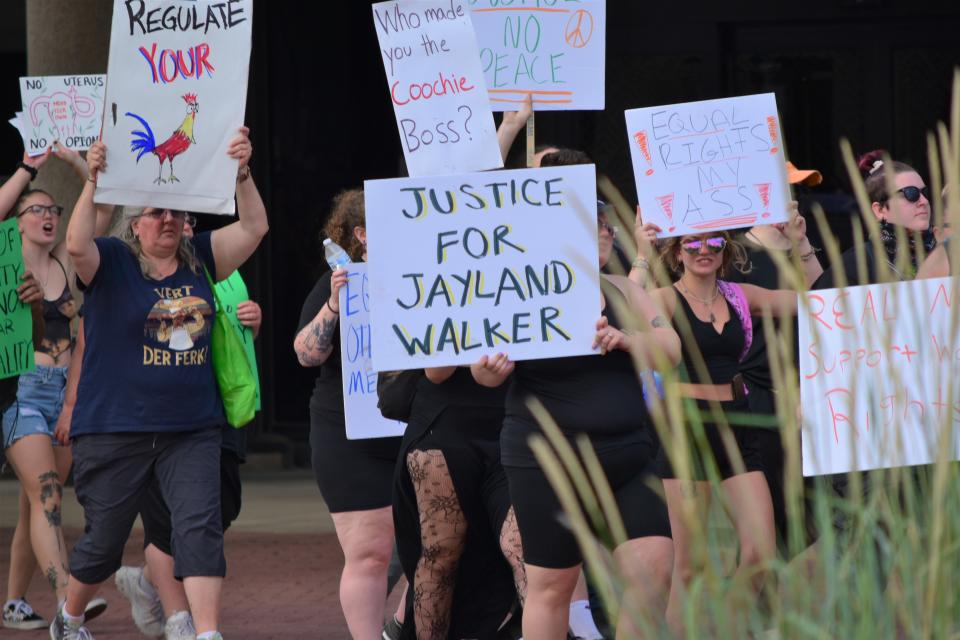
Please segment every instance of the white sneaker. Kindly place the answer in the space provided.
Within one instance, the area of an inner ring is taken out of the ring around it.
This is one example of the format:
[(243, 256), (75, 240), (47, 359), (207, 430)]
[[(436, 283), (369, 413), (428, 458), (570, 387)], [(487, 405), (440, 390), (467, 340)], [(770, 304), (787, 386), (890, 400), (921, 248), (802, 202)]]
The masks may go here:
[(147, 637), (160, 638), (164, 636), (164, 618), (162, 606), (155, 590), (146, 580), (143, 576), (143, 569), (139, 567), (131, 567), (123, 566), (115, 573), (115, 583), (119, 591), (131, 603), (131, 614), (137, 628)]
[(187, 611), (176, 612), (167, 619), (164, 630), (164, 634), (165, 640), (196, 640), (196, 633), (191, 614)]

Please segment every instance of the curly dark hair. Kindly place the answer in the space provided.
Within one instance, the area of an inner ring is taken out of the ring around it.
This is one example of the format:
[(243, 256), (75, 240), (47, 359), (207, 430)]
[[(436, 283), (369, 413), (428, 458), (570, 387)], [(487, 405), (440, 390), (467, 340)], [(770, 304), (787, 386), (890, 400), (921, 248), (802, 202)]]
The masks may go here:
[[(721, 278), (726, 276), (731, 266), (744, 274), (749, 273), (752, 269), (745, 248), (740, 242), (736, 241), (728, 231), (721, 231), (710, 235), (714, 237), (720, 234), (727, 242), (718, 274)], [(675, 274), (679, 276), (683, 273), (683, 265), (678, 256), (682, 238), (689, 236), (677, 236), (666, 239), (662, 244), (659, 253), (661, 261)]]
[(353, 230), (357, 227), (365, 227), (365, 217), (364, 194), (362, 189), (356, 188), (342, 191), (335, 196), (332, 202), (330, 215), (322, 232), (322, 237), (329, 238), (344, 249), (353, 261), (360, 261), (364, 252), (364, 247), (356, 237)]

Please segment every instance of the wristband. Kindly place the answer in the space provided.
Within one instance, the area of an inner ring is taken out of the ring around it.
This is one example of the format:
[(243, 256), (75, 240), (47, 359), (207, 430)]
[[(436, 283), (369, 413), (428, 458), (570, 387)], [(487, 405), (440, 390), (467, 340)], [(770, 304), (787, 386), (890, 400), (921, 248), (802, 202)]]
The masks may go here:
[(633, 260), (632, 264), (632, 268), (641, 269), (646, 271), (650, 271), (650, 263), (646, 258), (638, 257)]
[(338, 316), (339, 316), (339, 310), (335, 310), (330, 304), (330, 300), (329, 298), (326, 302), (326, 306), (328, 307), (331, 312)]
[(31, 182), (37, 177), (38, 173), (38, 169), (29, 165), (22, 161), (19, 161), (16, 166), (25, 170), (31, 175), (30, 180)]

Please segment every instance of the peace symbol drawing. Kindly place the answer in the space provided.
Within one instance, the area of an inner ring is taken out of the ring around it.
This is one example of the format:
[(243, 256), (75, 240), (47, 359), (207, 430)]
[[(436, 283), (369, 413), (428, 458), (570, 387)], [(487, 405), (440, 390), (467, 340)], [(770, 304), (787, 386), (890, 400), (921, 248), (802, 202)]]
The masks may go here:
[(594, 27), (594, 21), (591, 13), (585, 9), (579, 9), (573, 12), (567, 23), (564, 36), (567, 44), (574, 48), (585, 48), (592, 38)]

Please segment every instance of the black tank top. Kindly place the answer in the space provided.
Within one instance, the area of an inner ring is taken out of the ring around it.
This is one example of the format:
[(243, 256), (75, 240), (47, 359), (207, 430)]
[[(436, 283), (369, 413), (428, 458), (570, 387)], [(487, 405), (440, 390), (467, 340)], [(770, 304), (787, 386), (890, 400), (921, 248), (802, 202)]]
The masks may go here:
[(63, 290), (58, 298), (54, 300), (43, 299), (45, 328), (44, 337), (39, 351), (48, 355), (55, 360), (74, 346), (74, 339), (71, 329), (71, 322), (77, 314), (77, 306), (70, 290), (66, 271), (62, 263), (55, 257), (50, 255), (63, 272), (65, 282)]
[(697, 318), (685, 297), (679, 292), (675, 292), (678, 302), (674, 312), (674, 325), (683, 337), (678, 320), (680, 314), (685, 314), (689, 322), (693, 338), (710, 376), (710, 380), (701, 380), (694, 365), (697, 360), (693, 350), (688, 349), (689, 340), (681, 340), (682, 352), (682, 363), (681, 378), (691, 383), (728, 384), (738, 372), (740, 367), (739, 359), (745, 343), (745, 338), (742, 323), (734, 308), (723, 298), (729, 312), (729, 319), (718, 334), (712, 323)]
[[(540, 430), (538, 424), (526, 407), (527, 399), (533, 396), (541, 402), (566, 435), (585, 433), (591, 436), (626, 436), (625, 442), (647, 438), (643, 428), (650, 423), (641, 385), (630, 354), (621, 350), (615, 350), (604, 355), (553, 358), (518, 362), (506, 397), (506, 417), (501, 439), (501, 456), (505, 464), (523, 465), (532, 460), (525, 441), (529, 435)], [(607, 302), (602, 314), (614, 328), (621, 328), (623, 324), (616, 314), (615, 306), (627, 303), (622, 293), (612, 287), (606, 292)]]

